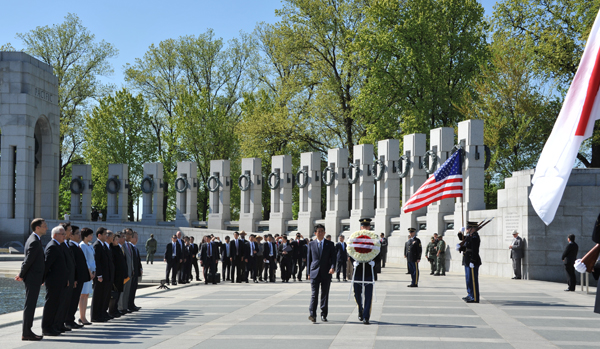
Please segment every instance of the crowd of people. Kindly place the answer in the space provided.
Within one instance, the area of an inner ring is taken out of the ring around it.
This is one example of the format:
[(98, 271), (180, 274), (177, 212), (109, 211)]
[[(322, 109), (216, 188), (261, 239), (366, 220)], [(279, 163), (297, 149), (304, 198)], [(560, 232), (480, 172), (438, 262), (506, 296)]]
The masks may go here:
[[(142, 309), (135, 305), (135, 297), (139, 278), (143, 272), (139, 250), (136, 246), (139, 234), (131, 229), (115, 232), (100, 227), (94, 232), (88, 228), (80, 228), (69, 223), (62, 223), (52, 229), (50, 242), (43, 248), (40, 238), (45, 235), (48, 229), (45, 219), (37, 218), (31, 222), (31, 233), (25, 245), (25, 257), (20, 272), (14, 279), (25, 282), (26, 296), (23, 318), (22, 340), (40, 340), (45, 336), (54, 336), (90, 325), (94, 322), (104, 322)], [(42, 319), (42, 335), (36, 335), (32, 330), (35, 309), (42, 284), (47, 288)], [(86, 316), (89, 295), (93, 291), (90, 322)], [(97, 241), (90, 245), (95, 235)]]
[[(234, 232), (232, 237), (226, 235), (223, 241), (213, 235), (207, 235), (203, 237), (199, 245), (194, 242), (194, 237), (184, 236), (179, 230), (165, 247), (164, 261), (166, 265), (165, 282), (169, 285), (185, 284), (191, 282), (194, 278), (194, 270), (196, 281), (203, 281), (207, 284), (215, 284), (223, 280), (233, 283), (266, 282), (277, 282), (277, 270), (279, 270), (279, 281), (286, 283), (291, 280), (301, 282), (307, 278), (308, 270), (305, 271), (307, 264), (308, 244), (315, 239), (306, 238), (300, 233), (296, 233), (294, 238), (277, 234), (248, 234), (244, 230)], [(339, 241), (335, 244), (336, 266), (336, 277), (339, 282), (348, 280), (352, 278), (352, 265), (349, 261), (344, 236), (340, 234)], [(379, 257), (375, 268), (376, 274), (381, 272), (382, 263), (384, 263), (387, 251), (387, 239), (382, 235), (381, 240), (384, 253)], [(331, 234), (324, 238), (331, 242)], [(217, 273), (221, 262), (221, 273)], [(202, 270), (202, 279), (200, 275), (200, 266)]]

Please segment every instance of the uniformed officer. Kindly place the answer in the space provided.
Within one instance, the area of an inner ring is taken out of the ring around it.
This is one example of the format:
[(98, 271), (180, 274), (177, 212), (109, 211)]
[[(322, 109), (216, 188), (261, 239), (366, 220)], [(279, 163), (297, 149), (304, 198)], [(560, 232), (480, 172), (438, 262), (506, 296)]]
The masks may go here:
[(480, 238), (477, 231), (478, 223), (476, 222), (468, 222), (467, 226), (466, 235), (464, 236), (463, 253), (463, 265), (465, 268), (466, 284), (468, 295), (462, 299), (469, 303), (479, 303), (480, 299), (480, 293), (478, 281), (478, 271), (481, 264), (481, 259), (479, 254), (480, 242)]
[(434, 274), (436, 270), (436, 248), (437, 242), (436, 242), (434, 237), (432, 235), (431, 239), (426, 248), (426, 257), (429, 262), (431, 267), (431, 271), (430, 275), (434, 275)]
[(422, 245), (420, 239), (416, 237), (416, 228), (409, 228), (410, 238), (407, 247), (407, 258), (409, 270), (411, 274), (411, 284), (407, 285), (407, 287), (418, 287), (419, 273), (419, 269), (418, 264), (420, 261), (422, 253)]
[[(370, 317), (373, 291), (373, 283), (368, 283), (364, 284), (364, 304), (362, 299), (363, 283), (354, 283), (353, 287), (354, 291), (354, 297), (358, 306), (358, 319), (368, 326)], [(355, 269), (354, 276), (354, 281), (362, 281), (366, 282), (373, 281), (374, 277), (373, 273), (375, 265), (375, 261), (371, 261), (368, 263), (360, 263), (356, 262), (350, 257)], [(367, 218), (360, 218), (361, 230), (370, 230), (370, 225), (371, 219)], [(363, 267), (364, 269), (364, 279), (363, 276)]]

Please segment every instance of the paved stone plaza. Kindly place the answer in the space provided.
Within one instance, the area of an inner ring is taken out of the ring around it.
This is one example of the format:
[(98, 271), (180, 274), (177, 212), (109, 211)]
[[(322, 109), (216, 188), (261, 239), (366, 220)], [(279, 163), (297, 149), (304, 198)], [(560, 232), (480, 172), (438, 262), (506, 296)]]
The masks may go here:
[[(252, 348), (279, 347), (287, 349), (300, 348), (442, 348), (542, 348), (546, 347), (577, 348), (599, 347), (600, 343), (600, 315), (592, 312), (596, 289), (590, 289), (590, 294), (564, 292), (565, 284), (481, 276), (482, 304), (466, 304), (461, 299), (465, 294), (465, 283), (462, 275), (430, 276), (424, 269), (419, 288), (407, 288), (409, 277), (400, 265), (387, 265), (376, 286), (377, 298), (372, 310), (371, 326), (358, 323), (355, 302), (348, 300), (349, 283), (333, 281), (330, 297), (329, 322), (312, 324), (307, 318), (310, 289), (308, 282), (265, 284), (220, 284), (216, 286), (196, 282), (162, 292), (151, 286), (140, 290), (137, 303), (141, 311), (107, 323), (97, 323), (58, 337), (46, 337), (42, 342), (43, 348), (96, 347), (118, 344), (138, 348)], [(20, 341), (22, 312), (0, 315), (0, 335), (3, 349), (40, 345), (36, 343)], [(144, 266), (149, 278), (158, 277), (164, 272), (164, 263), (156, 263), (152, 266)], [(37, 308), (34, 332), (40, 333), (41, 308)]]

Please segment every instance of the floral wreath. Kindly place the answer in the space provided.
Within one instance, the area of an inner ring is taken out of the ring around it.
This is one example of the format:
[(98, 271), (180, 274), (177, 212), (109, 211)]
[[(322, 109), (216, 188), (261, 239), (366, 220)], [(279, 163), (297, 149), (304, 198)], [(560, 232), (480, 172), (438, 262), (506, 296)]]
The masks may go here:
[(380, 241), (377, 234), (368, 230), (359, 230), (350, 235), (349, 242), (347, 246), (347, 252), (356, 262), (371, 262), (380, 252)]

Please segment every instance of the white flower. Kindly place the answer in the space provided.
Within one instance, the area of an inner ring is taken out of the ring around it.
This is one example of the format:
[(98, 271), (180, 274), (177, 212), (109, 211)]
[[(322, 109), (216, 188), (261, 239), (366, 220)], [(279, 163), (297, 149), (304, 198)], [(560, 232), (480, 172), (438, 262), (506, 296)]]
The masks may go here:
[[(354, 232), (350, 237), (347, 247), (347, 251), (350, 256), (356, 261), (361, 262), (369, 262), (373, 260), (380, 252), (380, 243), (379, 236), (375, 233), (371, 231), (367, 230), (362, 230)], [(364, 252), (365, 249), (370, 250), (370, 252)], [(357, 251), (356, 248), (357, 248), (362, 252)]]

